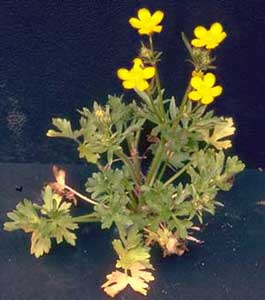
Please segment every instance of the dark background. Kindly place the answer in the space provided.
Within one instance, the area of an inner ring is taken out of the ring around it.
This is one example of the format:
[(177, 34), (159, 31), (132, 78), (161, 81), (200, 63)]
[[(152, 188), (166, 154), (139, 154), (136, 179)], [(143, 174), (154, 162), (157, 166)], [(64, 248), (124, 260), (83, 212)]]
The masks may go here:
[[(208, 216), (200, 232), (195, 232), (195, 237), (206, 242), (200, 245), (189, 242), (188, 247), (190, 251), (181, 257), (173, 256), (163, 258), (161, 249), (156, 246), (151, 249), (151, 261), (155, 269), (153, 273), (156, 280), (150, 283), (151, 288), (146, 297), (135, 292), (129, 287), (113, 298), (107, 296), (100, 287), (106, 280), (106, 275), (114, 270), (116, 257), (111, 243), (113, 239), (118, 237), (116, 230), (100, 230), (99, 224), (82, 224), (76, 233), (78, 238), (76, 246), (72, 247), (64, 242), (58, 246), (54, 244), (49, 254), (37, 259), (30, 254), (30, 234), (26, 234), (20, 231), (12, 232), (7, 232), (0, 229), (0, 300), (9, 300), (133, 300), (263, 300), (265, 295), (265, 206), (257, 205), (257, 201), (265, 200), (265, 172), (254, 170), (244, 170), (236, 179), (233, 189), (226, 193), (220, 193), (217, 199), (226, 205), (218, 210), (217, 216)], [(1, 200), (0, 205), (0, 225), (7, 221), (6, 212), (12, 210), (18, 202), (25, 197), (40, 203), (40, 191), (47, 180), (52, 180), (51, 165), (32, 163), (0, 163)], [(68, 183), (80, 190), (87, 178), (89, 171), (86, 165), (63, 165), (68, 175)], [(88, 204), (80, 203), (77, 208), (73, 208), (72, 215), (80, 215), (88, 213)], [(24, 187), (21, 193), (15, 189), (16, 183)]]
[(162, 81), (168, 96), (175, 95), (180, 98), (184, 91), (191, 68), (189, 64), (184, 62), (187, 55), (180, 37), (180, 32), (184, 30), (190, 39), (193, 35), (193, 28), (199, 24), (208, 26), (217, 20), (222, 23), (228, 36), (224, 43), (216, 50), (218, 68), (217, 72), (218, 80), (224, 87), (224, 93), (212, 106), (219, 115), (233, 116), (238, 128), (234, 141), (234, 151), (246, 162), (248, 167), (265, 167), (265, 150), (264, 141), (265, 123), (264, 119), (265, 107), (264, 102), (265, 98), (264, 53), (265, 40), (264, 31), (265, 25), (264, 10), (265, 0), (237, 0), (232, 1), (218, 0), (186, 0), (124, 1), (120, 0), (30, 1), (17, 0), (9, 1), (1, 1), (0, 8), (0, 131), (1, 135), (0, 152), (0, 161), (51, 162), (55, 161), (70, 162), (78, 159), (72, 144), (58, 139), (52, 140), (44, 136), (51, 123), (51, 118), (55, 116), (77, 119), (76, 109), (85, 106), (91, 106), (93, 99), (105, 103), (107, 93), (120, 94), (124, 92), (116, 76), (116, 70), (123, 66), (130, 66), (130, 62), (137, 54), (140, 39), (136, 31), (129, 26), (128, 19), (136, 14), (137, 9), (145, 6), (152, 10), (161, 8), (165, 13), (163, 33), (155, 36), (155, 46), (164, 52), (164, 59), (160, 65)]

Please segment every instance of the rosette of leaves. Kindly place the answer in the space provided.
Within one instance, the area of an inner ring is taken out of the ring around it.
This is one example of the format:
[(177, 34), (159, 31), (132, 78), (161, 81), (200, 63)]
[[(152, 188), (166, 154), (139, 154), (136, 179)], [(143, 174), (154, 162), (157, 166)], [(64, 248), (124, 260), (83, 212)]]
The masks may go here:
[(52, 192), (51, 186), (46, 186), (42, 193), (43, 204), (40, 205), (33, 203), (29, 200), (25, 199), (17, 205), (15, 210), (6, 214), (11, 221), (9, 221), (4, 223), (4, 229), (8, 231), (22, 230), (26, 233), (31, 233), (31, 247), (30, 252), (37, 258), (50, 251), (52, 242), (52, 238), (59, 244), (65, 241), (70, 245), (74, 246), (76, 242), (76, 236), (74, 231), (79, 227), (70, 214), (71, 203), (63, 201), (61, 196)]

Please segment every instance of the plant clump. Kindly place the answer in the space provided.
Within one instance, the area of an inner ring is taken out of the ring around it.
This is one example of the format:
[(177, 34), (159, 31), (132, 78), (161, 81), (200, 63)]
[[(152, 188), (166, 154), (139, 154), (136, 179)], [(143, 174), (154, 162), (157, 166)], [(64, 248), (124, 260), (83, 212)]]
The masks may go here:
[[(220, 23), (214, 23), (209, 30), (202, 26), (195, 27), (195, 38), (190, 41), (183, 33), (182, 38), (190, 56), (189, 60), (193, 67), (182, 101), (177, 101), (174, 96), (168, 97), (160, 82), (158, 67), (162, 54), (154, 49), (153, 36), (163, 30), (162, 21), (165, 13), (157, 11), (152, 14), (147, 8), (139, 9), (137, 16), (128, 21), (144, 39), (141, 43), (139, 55), (132, 59), (132, 66), (119, 68), (116, 74), (124, 88), (134, 90), (139, 99), (126, 104), (121, 96), (108, 96), (105, 106), (95, 102), (92, 108), (83, 108), (78, 111), (80, 115), (79, 127), (74, 129), (68, 119), (56, 118), (52, 120), (53, 128), (47, 132), (46, 136), (71, 139), (76, 144), (79, 157), (89, 163), (97, 166), (99, 172), (94, 172), (88, 179), (85, 186), (87, 195), (83, 195), (67, 185), (64, 171), (54, 167), (55, 182), (46, 186), (42, 192), (43, 204), (37, 205), (28, 200), (19, 203), (14, 211), (8, 214), (10, 221), (5, 223), (5, 229), (9, 231), (20, 229), (31, 234), (31, 253), (38, 257), (50, 251), (52, 238), (60, 244), (63, 240), (72, 245), (76, 244), (76, 231), (80, 222), (100, 222), (102, 230), (114, 226), (118, 229), (119, 237), (113, 241), (113, 247), (118, 257), (115, 270), (107, 276), (107, 281), (101, 286), (107, 294), (113, 297), (128, 286), (145, 296), (149, 288), (149, 283), (154, 280), (153, 269), (150, 259), (150, 250), (153, 245), (161, 246), (163, 256), (176, 255), (181, 256), (187, 251), (190, 243), (202, 243), (196, 236), (207, 214), (214, 215), (218, 206), (223, 206), (218, 200), (218, 192), (231, 190), (234, 176), (245, 168), (237, 156), (228, 156), (226, 150), (232, 147), (232, 136), (236, 130), (232, 117), (217, 116), (210, 107), (223, 91), (216, 74), (212, 52), (227, 36)], [(92, 213), (72, 218), (70, 211), (72, 204), (79, 199), (83, 200), (94, 207)], [(138, 143), (143, 140), (150, 144), (147, 149), (141, 150)], [(146, 152), (152, 153), (151, 163), (147, 158)], [(150, 128), (150, 132), (145, 134), (146, 128)]]

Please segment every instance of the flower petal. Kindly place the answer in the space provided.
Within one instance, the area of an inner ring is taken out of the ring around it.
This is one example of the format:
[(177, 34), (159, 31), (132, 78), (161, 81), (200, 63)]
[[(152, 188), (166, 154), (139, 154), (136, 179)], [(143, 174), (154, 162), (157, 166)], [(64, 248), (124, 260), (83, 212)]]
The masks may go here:
[(123, 80), (123, 84), (122, 82), (124, 88), (127, 89), (131, 89), (135, 88), (135, 84), (134, 81), (128, 80), (124, 81)]
[(128, 70), (124, 68), (120, 68), (117, 72), (117, 75), (119, 79), (123, 80), (127, 80), (129, 78), (130, 74), (129, 75), (129, 70)]
[(203, 82), (201, 78), (197, 76), (194, 77), (193, 76), (190, 83), (193, 88), (198, 89), (200, 88)]
[(195, 37), (200, 38), (204, 38), (207, 33), (207, 29), (205, 27), (201, 26), (197, 26), (194, 30), (194, 33)]
[(206, 44), (204, 40), (198, 39), (193, 39), (191, 42), (191, 44), (195, 47), (202, 47), (206, 45), (204, 44)]
[(160, 10), (156, 11), (152, 16), (151, 19), (153, 24), (157, 25), (158, 24), (162, 21), (164, 17), (164, 13), (161, 11)]
[(211, 89), (211, 92), (212, 96), (216, 97), (222, 94), (223, 88), (219, 85), (214, 87)]
[(138, 33), (141, 35), (150, 35), (152, 32), (152, 30), (144, 28), (140, 28), (142, 29), (139, 29)]
[(215, 75), (212, 73), (208, 73), (206, 74), (205, 74), (203, 79), (205, 86), (210, 88), (214, 86), (216, 79)]
[(214, 35), (218, 35), (221, 34), (222, 30), (223, 32), (223, 28), (221, 24), (217, 22), (213, 24), (212, 24), (210, 28), (210, 32), (214, 34)]
[(227, 36), (228, 35), (224, 32), (222, 32), (218, 37), (218, 42), (221, 43)]
[(200, 93), (196, 91), (191, 91), (193, 92), (190, 92), (188, 96), (189, 98), (190, 99), (194, 101), (197, 101), (201, 99), (201, 94)]
[(203, 96), (201, 100), (201, 103), (204, 104), (209, 104), (213, 102), (214, 101), (214, 97), (212, 95), (208, 94), (208, 95)]
[(139, 29), (142, 27), (142, 23), (139, 19), (135, 18), (130, 18), (129, 21), (130, 25), (134, 28)]
[(150, 78), (154, 77), (155, 73), (155, 68), (153, 67), (146, 67), (143, 71), (143, 75), (144, 79), (150, 79)]
[(151, 17), (151, 15), (150, 11), (146, 8), (141, 8), (143, 9), (139, 9), (138, 12), (138, 17), (140, 20), (146, 22), (144, 21), (149, 21)]
[(215, 48), (220, 44), (215, 40), (211, 41), (208, 41), (206, 47), (206, 49), (214, 49)]
[(154, 32), (160, 33), (162, 31), (163, 27), (160, 25), (158, 26), (154, 26), (152, 30)]
[(140, 91), (142, 91), (146, 90), (149, 86), (148, 82), (145, 80), (139, 80), (136, 84), (136, 88)]

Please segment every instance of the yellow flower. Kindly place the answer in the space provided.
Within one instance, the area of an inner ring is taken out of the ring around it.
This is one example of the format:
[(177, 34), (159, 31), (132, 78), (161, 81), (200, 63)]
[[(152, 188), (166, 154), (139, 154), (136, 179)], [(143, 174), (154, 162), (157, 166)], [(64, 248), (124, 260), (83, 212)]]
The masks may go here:
[(144, 67), (142, 60), (139, 58), (135, 58), (133, 61), (134, 64), (131, 70), (130, 70), (123, 68), (119, 69), (117, 73), (118, 78), (119, 78), (124, 81), (123, 82), (123, 87), (126, 89), (132, 89), (136, 88), (140, 91), (142, 91), (146, 90), (149, 86), (147, 79), (151, 79), (155, 74), (155, 68), (153, 67)]
[(138, 10), (138, 19), (136, 18), (131, 18), (130, 17), (129, 22), (132, 27), (137, 29), (139, 34), (144, 35), (150, 35), (155, 32), (160, 33), (162, 29), (162, 26), (158, 24), (163, 20), (164, 16), (163, 12), (159, 10), (157, 11), (152, 15), (151, 14), (149, 10), (145, 8), (143, 8)]
[(194, 31), (194, 34), (196, 38), (191, 41), (191, 44), (195, 47), (205, 47), (208, 49), (213, 49), (217, 47), (226, 37), (227, 36), (226, 32), (223, 31), (223, 28), (221, 24), (216, 22), (216, 23), (212, 24), (209, 30), (202, 26), (197, 26)]
[(192, 87), (194, 90), (190, 92), (188, 96), (190, 100), (199, 101), (203, 104), (209, 104), (213, 102), (214, 98), (220, 95), (221, 95), (223, 89), (220, 85), (216, 86), (214, 86), (216, 79), (215, 75), (212, 73), (208, 73), (203, 76), (204, 77), (198, 76), (193, 76), (190, 83)]

